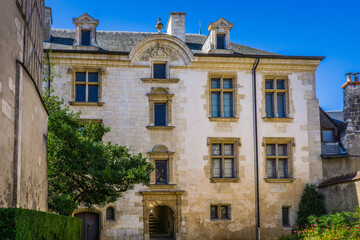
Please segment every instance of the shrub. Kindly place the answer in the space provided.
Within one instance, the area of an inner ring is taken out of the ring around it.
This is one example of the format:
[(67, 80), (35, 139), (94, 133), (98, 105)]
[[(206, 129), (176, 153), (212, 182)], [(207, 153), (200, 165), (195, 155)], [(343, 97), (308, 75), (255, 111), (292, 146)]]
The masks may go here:
[(318, 192), (316, 186), (310, 184), (306, 184), (301, 200), (299, 205), (297, 224), (301, 226), (304, 226), (307, 222), (308, 224), (308, 217), (312, 215), (316, 216), (320, 216), (326, 214), (326, 211), (323, 199), (323, 195)]
[(81, 238), (81, 232), (82, 222), (80, 218), (67, 217), (50, 213), (42, 212), (33, 210), (14, 208), (0, 208), (0, 239), (11, 240), (77, 240)]
[(325, 215), (320, 217), (310, 216), (308, 219), (308, 223), (303, 229), (297, 228), (293, 230), (293, 239), (310, 240), (320, 239), (324, 240), (337, 239), (355, 240), (360, 239), (360, 213), (359, 209), (355, 209), (355, 212), (344, 212)]

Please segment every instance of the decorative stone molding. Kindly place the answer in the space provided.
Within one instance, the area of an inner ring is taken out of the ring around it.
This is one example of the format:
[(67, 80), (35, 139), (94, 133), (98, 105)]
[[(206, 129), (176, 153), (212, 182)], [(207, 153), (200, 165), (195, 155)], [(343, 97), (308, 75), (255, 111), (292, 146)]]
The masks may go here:
[[(74, 44), (74, 48), (76, 49), (87, 50), (96, 50), (98, 49), (98, 45), (96, 41), (96, 28), (99, 24), (99, 20), (96, 20), (86, 13), (85, 13), (77, 18), (73, 18), (73, 24), (75, 25), (76, 29), (76, 36)], [(81, 31), (83, 30), (89, 30), (90, 32), (90, 46), (81, 46)]]
[(181, 80), (180, 79), (176, 78), (168, 78), (164, 79), (156, 78), (141, 78), (141, 81), (144, 83), (165, 83), (172, 84), (177, 83)]
[(156, 46), (148, 48), (145, 52), (144, 51), (140, 58), (140, 61), (149, 61), (151, 57), (152, 58), (164, 58), (172, 60), (170, 61), (175, 61), (179, 59), (179, 57), (177, 53), (172, 49), (163, 45), (162, 45), (158, 42), (157, 41), (155, 45)]
[[(156, 88), (152, 88), (152, 89), (151, 93), (146, 94), (149, 98), (150, 110), (150, 114), (149, 118), (150, 118), (149, 124), (146, 128), (151, 128), (159, 130), (161, 129), (166, 130), (170, 130), (175, 127), (170, 126), (172, 122), (172, 99), (174, 95), (175, 94), (169, 94), (168, 91), (168, 87), (167, 89), (160, 87)], [(167, 126), (154, 126), (155, 122), (155, 112), (154, 114), (155, 108), (155, 103), (166, 103), (166, 108), (167, 119), (166, 117), (167, 122)]]
[[(218, 20), (208, 25), (208, 29), (210, 32), (209, 37), (210, 45), (208, 49), (209, 54), (210, 53), (221, 54), (233, 54), (234, 51), (230, 49), (230, 32), (232, 28), (235, 24), (231, 23), (224, 18), (223, 17)], [(217, 45), (217, 36), (218, 34), (225, 35), (225, 44), (224, 49), (219, 49)]]

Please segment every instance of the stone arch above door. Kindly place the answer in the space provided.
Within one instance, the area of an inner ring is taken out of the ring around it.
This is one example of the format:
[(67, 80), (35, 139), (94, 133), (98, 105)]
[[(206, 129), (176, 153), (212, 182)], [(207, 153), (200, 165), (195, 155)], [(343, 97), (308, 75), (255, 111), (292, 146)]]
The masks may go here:
[(153, 191), (142, 191), (144, 207), (144, 240), (150, 240), (149, 227), (149, 215), (152, 209), (158, 206), (166, 206), (170, 208), (173, 212), (174, 216), (174, 239), (179, 240), (181, 239), (181, 219), (182, 221), (181, 207), (182, 195), (185, 191)]

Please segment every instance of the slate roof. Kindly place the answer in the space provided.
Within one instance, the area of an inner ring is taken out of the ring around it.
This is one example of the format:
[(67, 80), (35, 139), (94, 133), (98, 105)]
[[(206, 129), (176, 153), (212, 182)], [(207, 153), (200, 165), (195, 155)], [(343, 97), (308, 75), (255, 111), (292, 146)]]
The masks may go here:
[(339, 121), (345, 122), (344, 121), (344, 112), (342, 110), (338, 110), (336, 111), (328, 111), (326, 112), (330, 117)]
[[(99, 46), (99, 51), (104, 52), (130, 52), (133, 47), (141, 40), (149, 36), (157, 34), (158, 33), (144, 32), (132, 32), (110, 31), (102, 31), (96, 30), (96, 36), (97, 42)], [(72, 46), (75, 40), (76, 30), (60, 29), (51, 29), (51, 37), (50, 41), (44, 43), (44, 50), (50, 49), (55, 50), (73, 50)], [(234, 55), (274, 55), (278, 56), (278, 54), (273, 53), (266, 51), (249, 47), (234, 43), (231, 43), (231, 47), (234, 51)], [(186, 43), (189, 48), (195, 53), (203, 53), (201, 50), (203, 44), (207, 36), (198, 34), (186, 34)]]
[(319, 188), (333, 185), (341, 183), (356, 181), (359, 181), (360, 179), (360, 171), (356, 172), (343, 175), (330, 178), (324, 179), (318, 186)]

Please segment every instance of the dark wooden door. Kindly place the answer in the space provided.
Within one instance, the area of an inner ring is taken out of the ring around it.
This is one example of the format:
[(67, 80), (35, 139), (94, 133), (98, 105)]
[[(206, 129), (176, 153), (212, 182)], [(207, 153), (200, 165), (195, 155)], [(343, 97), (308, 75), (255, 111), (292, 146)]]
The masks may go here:
[(97, 213), (87, 212), (83, 212), (81, 213), (75, 214), (75, 217), (81, 218), (82, 220), (82, 236), (81, 240), (99, 240), (99, 216)]

